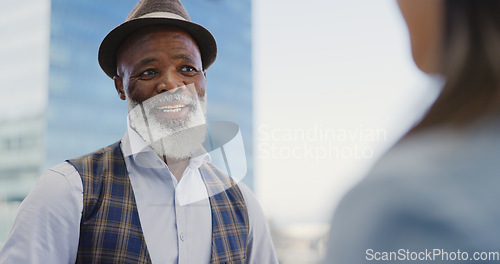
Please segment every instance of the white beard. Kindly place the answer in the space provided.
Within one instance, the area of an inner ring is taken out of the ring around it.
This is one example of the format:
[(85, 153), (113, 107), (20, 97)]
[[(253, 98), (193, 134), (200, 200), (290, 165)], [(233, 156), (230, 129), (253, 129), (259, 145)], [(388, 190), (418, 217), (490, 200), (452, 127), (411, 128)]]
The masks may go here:
[[(183, 159), (196, 156), (202, 149), (202, 144), (205, 140), (206, 136), (206, 121), (205, 117), (206, 109), (206, 96), (199, 99), (193, 84), (191, 84), (186, 87), (179, 89), (187, 89), (191, 95), (165, 92), (155, 96), (139, 104), (133, 101), (127, 95), (127, 101), (129, 109), (129, 117), (130, 125), (154, 150), (160, 157), (164, 156), (174, 159)], [(161, 118), (157, 117), (158, 111), (157, 106), (164, 103), (178, 100), (188, 104), (184, 107), (189, 107), (189, 112), (183, 117), (173, 119)]]

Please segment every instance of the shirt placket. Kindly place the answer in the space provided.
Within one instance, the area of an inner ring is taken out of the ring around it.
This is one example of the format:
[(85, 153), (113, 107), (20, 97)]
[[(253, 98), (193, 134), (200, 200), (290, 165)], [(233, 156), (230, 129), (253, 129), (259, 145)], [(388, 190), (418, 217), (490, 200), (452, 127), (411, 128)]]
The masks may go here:
[(177, 186), (178, 188), (175, 189), (175, 207), (176, 217), (177, 235), (179, 254), (179, 264), (188, 263), (187, 244), (186, 229), (186, 215), (184, 211), (183, 206), (181, 206), (181, 195), (182, 189)]

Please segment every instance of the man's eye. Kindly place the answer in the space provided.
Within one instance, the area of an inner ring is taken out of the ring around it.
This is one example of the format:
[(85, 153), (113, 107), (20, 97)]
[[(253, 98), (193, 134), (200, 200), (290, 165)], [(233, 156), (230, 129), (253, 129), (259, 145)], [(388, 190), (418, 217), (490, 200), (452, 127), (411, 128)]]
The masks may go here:
[(144, 71), (138, 76), (141, 77), (150, 77), (154, 76), (157, 72), (156, 70), (152, 69), (148, 69)]
[(181, 72), (188, 73), (197, 73), (198, 71), (197, 69), (191, 66), (185, 65), (187, 66), (182, 66), (180, 70)]

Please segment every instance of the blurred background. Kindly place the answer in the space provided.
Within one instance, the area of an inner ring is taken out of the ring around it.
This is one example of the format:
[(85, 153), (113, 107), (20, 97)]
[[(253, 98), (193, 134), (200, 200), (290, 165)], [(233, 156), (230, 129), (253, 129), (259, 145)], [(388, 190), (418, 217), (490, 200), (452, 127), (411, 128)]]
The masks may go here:
[[(413, 64), (405, 25), (394, 0), (314, 0), (306, 1), (264, 0), (183, 0), (192, 19), (209, 29), (217, 39), (219, 50), (217, 62), (208, 70), (208, 119), (230, 121), (240, 126), (245, 145), (248, 171), (244, 181), (254, 190), (269, 221), (281, 264), (318, 263), (324, 252), (329, 220), (340, 198), (370, 167), (422, 114), (436, 96), (440, 81), (421, 74)], [(125, 19), (137, 0), (21, 0), (14, 2), (1, 0), (4, 8), (0, 9), (0, 90), (2, 100), (0, 106), (0, 248), (7, 237), (19, 205), (43, 171), (69, 158), (79, 156), (119, 140), (126, 129), (126, 104), (118, 98), (112, 82), (99, 68), (97, 60), (98, 46), (106, 34)]]

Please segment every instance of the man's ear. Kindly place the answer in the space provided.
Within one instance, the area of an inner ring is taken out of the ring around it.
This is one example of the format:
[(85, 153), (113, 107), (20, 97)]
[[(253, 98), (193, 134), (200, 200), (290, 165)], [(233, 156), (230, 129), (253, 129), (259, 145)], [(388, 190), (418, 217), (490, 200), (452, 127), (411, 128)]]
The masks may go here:
[(123, 80), (122, 78), (118, 76), (114, 76), (113, 78), (115, 86), (115, 90), (116, 89), (121, 100), (126, 100), (126, 97), (125, 92), (123, 86)]
[(205, 78), (206, 81), (207, 78), (206, 73), (206, 69), (204, 69), (203, 72), (203, 74)]

